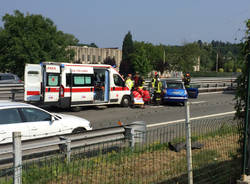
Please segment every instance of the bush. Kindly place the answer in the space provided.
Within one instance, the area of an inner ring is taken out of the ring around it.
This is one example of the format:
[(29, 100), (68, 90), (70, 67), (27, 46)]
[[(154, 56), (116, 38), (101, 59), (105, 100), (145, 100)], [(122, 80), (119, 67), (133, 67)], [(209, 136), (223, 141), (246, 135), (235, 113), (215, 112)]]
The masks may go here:
[(223, 68), (219, 68), (219, 72), (224, 72), (224, 69)]
[(241, 73), (242, 72), (241, 68), (237, 68), (236, 71), (237, 73)]

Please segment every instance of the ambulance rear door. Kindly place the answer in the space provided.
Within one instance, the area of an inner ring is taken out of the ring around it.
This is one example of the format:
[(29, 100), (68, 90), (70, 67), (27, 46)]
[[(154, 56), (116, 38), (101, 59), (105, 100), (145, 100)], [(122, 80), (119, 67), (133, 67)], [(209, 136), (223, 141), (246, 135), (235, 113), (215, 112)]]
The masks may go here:
[(42, 67), (44, 67), (43, 73), (44, 71), (43, 78), (43, 90), (42, 88), (43, 94), (43, 99), (45, 103), (50, 103), (57, 102), (59, 101), (60, 85), (61, 84), (60, 77), (60, 64), (46, 64)]
[(65, 94), (70, 93), (71, 101), (71, 106), (79, 106), (87, 104), (93, 104), (94, 98), (94, 82), (93, 80), (94, 76), (94, 72), (93, 67), (89, 67), (78, 65), (80, 66), (76, 66), (72, 65), (74, 66), (66, 66), (66, 79), (67, 83), (66, 85)]
[(24, 81), (25, 82), (24, 87), (24, 101), (31, 102), (37, 102), (41, 100), (41, 92), (42, 74), (42, 68), (40, 64), (26, 64), (25, 68)]

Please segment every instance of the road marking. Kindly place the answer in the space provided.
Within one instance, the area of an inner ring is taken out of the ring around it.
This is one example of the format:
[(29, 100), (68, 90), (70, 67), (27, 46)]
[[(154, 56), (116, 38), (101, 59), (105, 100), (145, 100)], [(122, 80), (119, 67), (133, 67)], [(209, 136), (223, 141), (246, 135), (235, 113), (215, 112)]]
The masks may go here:
[(150, 108), (157, 108), (164, 107), (166, 106), (159, 105), (157, 106), (150, 106)]
[[(190, 120), (194, 120), (208, 118), (220, 116), (230, 115), (235, 113), (237, 111), (230, 111), (232, 112), (228, 112), (222, 113), (214, 114), (203, 116), (196, 117), (192, 118), (190, 118)], [(181, 120), (177, 120), (165, 122), (153, 124), (147, 125), (148, 128), (152, 127), (165, 125), (170, 124), (176, 123), (183, 122), (186, 120), (184, 119), (179, 119)]]
[(206, 103), (208, 101), (199, 101), (195, 102), (190, 102), (191, 105), (195, 104)]

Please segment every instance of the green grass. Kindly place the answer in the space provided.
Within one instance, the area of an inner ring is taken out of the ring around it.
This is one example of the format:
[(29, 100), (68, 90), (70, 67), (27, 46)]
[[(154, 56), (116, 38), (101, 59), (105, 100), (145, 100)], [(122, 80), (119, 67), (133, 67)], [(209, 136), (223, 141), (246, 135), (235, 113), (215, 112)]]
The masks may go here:
[(200, 168), (204, 167), (209, 164), (213, 164), (218, 162), (217, 158), (221, 157), (220, 156), (220, 154), (215, 150), (204, 150), (204, 151), (197, 153), (192, 156), (194, 167)]

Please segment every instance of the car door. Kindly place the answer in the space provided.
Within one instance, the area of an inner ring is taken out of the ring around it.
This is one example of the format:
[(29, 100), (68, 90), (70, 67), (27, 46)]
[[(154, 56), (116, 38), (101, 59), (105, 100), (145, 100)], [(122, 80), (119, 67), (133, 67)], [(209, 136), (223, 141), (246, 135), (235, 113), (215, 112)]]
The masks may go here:
[(0, 119), (1, 117), (0, 124), (0, 144), (3, 143), (12, 142), (12, 132), (21, 132), (22, 140), (28, 139), (29, 135), (30, 137), (29, 127), (27, 123), (23, 121), (17, 108), (10, 108), (6, 109), (0, 109)]
[(43, 74), (43, 92), (44, 102), (54, 103), (59, 101), (60, 85), (61, 81), (60, 76), (61, 69), (60, 71), (60, 65), (45, 65), (44, 71)]
[(125, 85), (125, 83), (121, 77), (117, 74), (113, 74), (112, 80), (110, 84), (111, 84), (110, 93), (110, 102), (118, 102), (123, 96), (123, 95), (127, 94), (128, 91), (126, 90), (128, 89)]
[(24, 101), (40, 101), (41, 99), (41, 88), (42, 80), (41, 65), (37, 64), (26, 64), (25, 68), (24, 83)]
[(30, 129), (31, 138), (37, 138), (51, 136), (58, 134), (62, 131), (61, 128), (62, 128), (59, 122), (60, 121), (56, 121), (52, 122), (52, 115), (49, 113), (40, 109), (34, 108), (29, 108), (21, 108), (20, 110), (24, 117), (24, 118)]

